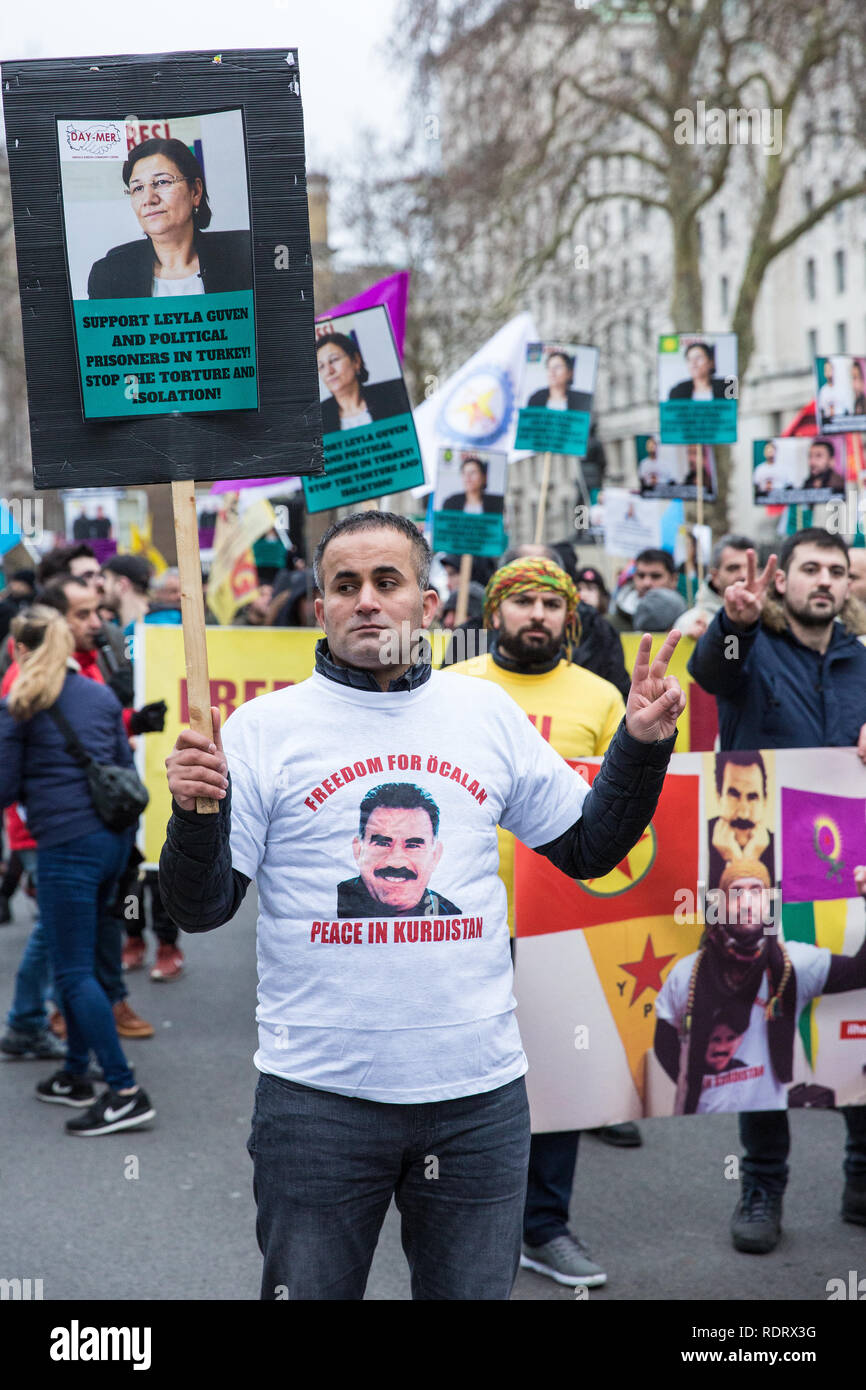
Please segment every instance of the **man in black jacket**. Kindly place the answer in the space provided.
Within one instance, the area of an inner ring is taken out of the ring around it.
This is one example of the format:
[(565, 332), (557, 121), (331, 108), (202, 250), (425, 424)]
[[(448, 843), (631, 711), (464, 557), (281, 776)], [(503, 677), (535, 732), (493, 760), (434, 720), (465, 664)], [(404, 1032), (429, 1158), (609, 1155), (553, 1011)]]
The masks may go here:
[[(637, 840), (654, 813), (686, 697), (665, 670), (677, 640), (670, 636), (651, 667), (649, 636), (642, 639), (627, 710), (591, 790), (555, 753), (506, 694), (490, 683), (432, 671), (425, 642), (415, 645), (436, 611), (439, 596), (428, 585), (430, 550), (413, 524), (395, 514), (366, 512), (339, 521), (325, 533), (316, 552), (317, 616), (326, 633), (309, 680), (238, 708), (227, 725), (225, 756), (214, 709), (214, 739), (183, 730), (167, 763), (173, 806), (160, 864), (160, 888), (170, 916), (186, 930), (210, 930), (233, 917), (253, 875), (259, 888), (259, 1084), (249, 1148), (254, 1160), (258, 1239), (264, 1256), (262, 1298), (360, 1299), (390, 1197), (397, 1197), (415, 1298), (508, 1299), (518, 1265), (530, 1135), (523, 1075), (527, 1067), (516, 1029), (504, 889), (496, 878), (498, 822), (578, 879), (608, 872)], [(443, 851), (436, 878), (461, 905), (464, 916), (329, 921), (346, 845), (357, 825), (358, 781), (400, 774), (436, 797)], [(219, 799), (219, 815), (197, 814), (200, 795)]]

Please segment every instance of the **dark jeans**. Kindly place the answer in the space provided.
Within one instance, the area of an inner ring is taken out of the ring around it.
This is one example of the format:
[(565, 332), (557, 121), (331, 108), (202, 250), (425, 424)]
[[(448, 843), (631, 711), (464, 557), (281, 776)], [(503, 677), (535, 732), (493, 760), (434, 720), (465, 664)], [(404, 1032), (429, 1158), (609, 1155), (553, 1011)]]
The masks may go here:
[(578, 1152), (579, 1131), (532, 1134), (531, 1140), (527, 1195), (523, 1226), (525, 1243), (537, 1248), (568, 1231), (569, 1206)]
[(426, 1104), (385, 1104), (314, 1089), (264, 1073), (259, 1077), (248, 1149), (253, 1160), (258, 1242), (264, 1258), (261, 1299), (361, 1300), (381, 1227), (393, 1195), (402, 1218), (402, 1244), (410, 1267), (412, 1295), (415, 1300), (508, 1300), (518, 1267), (530, 1137), (528, 1105), (523, 1077), (488, 1093)]
[(119, 1043), (111, 1005), (94, 972), (95, 955), (101, 942), (99, 930), (101, 920), (108, 916), (118, 877), (128, 856), (131, 832), (117, 834), (105, 828), (52, 847), (38, 849), (38, 901), (68, 1028), (67, 1069), (74, 1075), (86, 1074), (91, 1049), (95, 1052), (109, 1086), (115, 1090), (133, 1086), (135, 1082)]
[[(742, 1166), (744, 1179), (775, 1193), (784, 1193), (788, 1176), (788, 1158), (790, 1147), (790, 1131), (787, 1110), (771, 1110), (754, 1112), (741, 1112), (739, 1120), (740, 1136), (745, 1152)], [(866, 1178), (866, 1106), (840, 1108), (846, 1120), (847, 1132), (845, 1155), (843, 1166), (846, 1178)]]

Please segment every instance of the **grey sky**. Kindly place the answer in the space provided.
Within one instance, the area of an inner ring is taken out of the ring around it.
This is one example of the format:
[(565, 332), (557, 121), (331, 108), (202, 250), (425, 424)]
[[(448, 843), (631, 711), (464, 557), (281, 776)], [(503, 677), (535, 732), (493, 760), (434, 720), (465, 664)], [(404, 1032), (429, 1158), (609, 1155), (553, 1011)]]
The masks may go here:
[(298, 48), (304, 109), (308, 168), (336, 175), (348, 171), (355, 130), (368, 125), (388, 134), (397, 131), (405, 95), (406, 73), (396, 74), (383, 50), (398, 0), (234, 0), (148, 0), (147, 6), (115, 5), (89, 0), (83, 4), (70, 0), (6, 0), (0, 20), (0, 58), (28, 58), (127, 53), (287, 46)]

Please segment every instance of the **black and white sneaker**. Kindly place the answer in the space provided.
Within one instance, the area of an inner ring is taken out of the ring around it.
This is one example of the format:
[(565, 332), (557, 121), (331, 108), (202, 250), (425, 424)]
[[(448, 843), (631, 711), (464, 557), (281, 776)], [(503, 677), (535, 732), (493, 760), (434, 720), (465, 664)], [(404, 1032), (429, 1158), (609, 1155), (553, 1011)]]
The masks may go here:
[(84, 1137), (94, 1137), (143, 1126), (155, 1118), (156, 1113), (145, 1091), (140, 1087), (135, 1093), (127, 1095), (108, 1090), (80, 1117), (68, 1121), (65, 1127), (67, 1133)]
[(95, 1097), (94, 1087), (86, 1078), (74, 1076), (65, 1070), (61, 1070), (36, 1085), (35, 1092), (36, 1098), (49, 1103), (62, 1104), (78, 1108), (86, 1108), (93, 1104)]

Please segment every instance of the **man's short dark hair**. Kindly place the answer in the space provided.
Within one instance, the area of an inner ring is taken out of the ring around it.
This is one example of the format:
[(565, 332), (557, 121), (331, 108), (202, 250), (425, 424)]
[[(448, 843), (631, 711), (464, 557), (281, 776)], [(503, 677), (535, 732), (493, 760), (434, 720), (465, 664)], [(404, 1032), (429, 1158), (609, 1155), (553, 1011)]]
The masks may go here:
[(780, 549), (778, 567), (783, 573), (787, 574), (793, 553), (797, 546), (804, 544), (811, 544), (824, 549), (837, 549), (843, 553), (847, 563), (849, 548), (844, 539), (839, 535), (832, 534), (823, 528), (816, 527), (802, 529), (787, 538)]
[(710, 568), (715, 570), (720, 566), (723, 551), (728, 548), (741, 552), (756, 548), (755, 543), (746, 536), (734, 534), (725, 534), (715, 544), (711, 553)]
[(366, 511), (355, 513), (332, 524), (325, 532), (315, 550), (313, 565), (315, 586), (324, 593), (321, 572), (322, 559), (327, 545), (338, 536), (380, 529), (388, 529), (396, 531), (410, 539), (419, 588), (423, 591), (429, 587), (429, 576), (432, 554), (427, 541), (412, 521), (407, 518), (391, 512)]
[(37, 568), (37, 580), (40, 585), (44, 585), (62, 573), (68, 572), (71, 561), (80, 558), (96, 559), (95, 553), (91, 546), (83, 542), (72, 546), (57, 546), (43, 556)]
[(635, 564), (662, 564), (671, 576), (676, 573), (672, 555), (667, 550), (652, 548), (648, 548), (636, 555)]
[(764, 798), (767, 796), (767, 777), (766, 768), (761, 753), (756, 751), (729, 751), (716, 754), (715, 765), (715, 778), (717, 794), (721, 797), (724, 780), (725, 767), (729, 764), (741, 767), (757, 766), (761, 771)]
[(411, 810), (420, 809), (426, 811), (431, 821), (434, 839), (438, 833), (439, 819), (439, 808), (428, 792), (414, 784), (398, 782), (383, 784), (370, 790), (360, 803), (359, 838), (363, 840), (367, 823), (372, 812), (380, 807)]
[(835, 449), (833, 441), (827, 438), (821, 437), (811, 439), (809, 447), (821, 447), (828, 451), (828, 462), (831, 463), (835, 461)]
[(70, 601), (65, 589), (71, 585), (84, 591), (90, 596), (94, 591), (86, 580), (67, 573), (56, 576), (45, 587), (40, 596), (40, 602), (55, 609), (65, 617), (69, 611)]
[(102, 567), (103, 572), (107, 571), (127, 578), (135, 590), (142, 595), (147, 594), (153, 573), (153, 567), (143, 556), (135, 555), (114, 555), (109, 558)]

